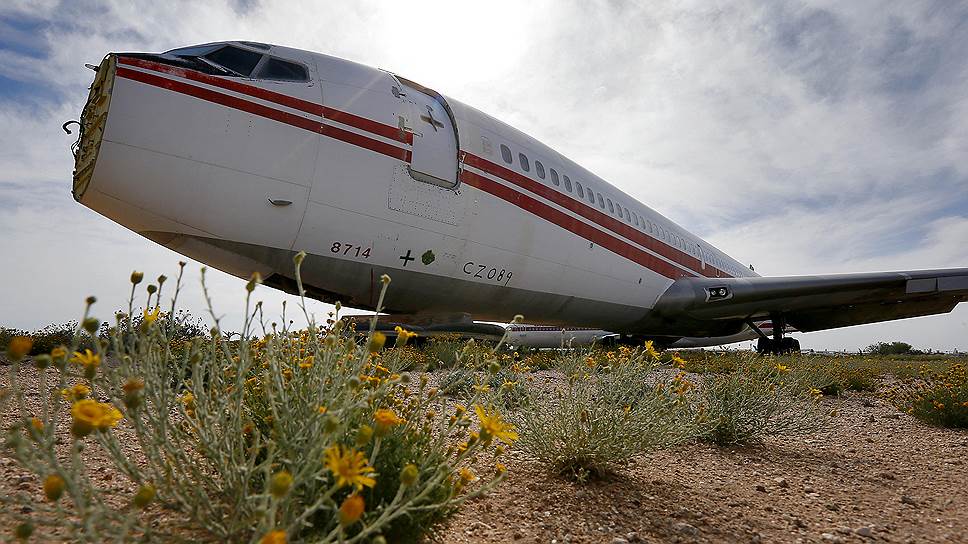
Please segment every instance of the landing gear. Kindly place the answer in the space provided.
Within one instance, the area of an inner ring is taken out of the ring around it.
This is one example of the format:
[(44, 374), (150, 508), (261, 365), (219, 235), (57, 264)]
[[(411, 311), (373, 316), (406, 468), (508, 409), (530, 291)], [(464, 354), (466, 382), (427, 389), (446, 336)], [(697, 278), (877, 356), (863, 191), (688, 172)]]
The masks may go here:
[(758, 339), (756, 351), (761, 354), (775, 354), (796, 353), (800, 353), (800, 344), (798, 340), (793, 338), (785, 337), (781, 339), (779, 344), (773, 339), (763, 336)]
[(758, 333), (760, 337), (757, 343), (757, 352), (761, 354), (772, 354), (776, 355), (800, 352), (800, 345), (799, 341), (793, 338), (783, 336), (786, 326), (785, 320), (782, 315), (771, 315), (773, 334), (773, 338), (771, 338), (761, 331), (751, 319), (747, 319), (747, 323)]

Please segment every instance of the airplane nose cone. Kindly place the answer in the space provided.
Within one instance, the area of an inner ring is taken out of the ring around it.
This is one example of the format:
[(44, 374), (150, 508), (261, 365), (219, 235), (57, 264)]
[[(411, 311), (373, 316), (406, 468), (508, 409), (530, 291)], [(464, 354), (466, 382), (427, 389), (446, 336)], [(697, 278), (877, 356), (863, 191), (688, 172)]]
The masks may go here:
[(94, 81), (91, 85), (89, 95), (80, 119), (79, 138), (73, 149), (75, 160), (72, 193), (76, 201), (80, 202), (92, 179), (106, 124), (115, 77), (116, 65), (116, 56), (110, 53), (102, 61), (97, 69)]

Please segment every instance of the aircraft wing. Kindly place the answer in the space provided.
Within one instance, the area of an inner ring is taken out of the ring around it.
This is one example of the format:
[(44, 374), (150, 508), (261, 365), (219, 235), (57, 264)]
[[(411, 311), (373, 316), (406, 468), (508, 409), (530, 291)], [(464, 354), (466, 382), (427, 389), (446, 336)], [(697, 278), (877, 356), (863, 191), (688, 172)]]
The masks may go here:
[(750, 318), (781, 317), (785, 323), (805, 332), (949, 312), (960, 302), (968, 301), (968, 268), (953, 269), (781, 277), (722, 278), (683, 278), (678, 280), (658, 299), (654, 309), (656, 322), (650, 324), (652, 328), (669, 329), (690, 326), (701, 329), (700, 333), (720, 333), (734, 330)]

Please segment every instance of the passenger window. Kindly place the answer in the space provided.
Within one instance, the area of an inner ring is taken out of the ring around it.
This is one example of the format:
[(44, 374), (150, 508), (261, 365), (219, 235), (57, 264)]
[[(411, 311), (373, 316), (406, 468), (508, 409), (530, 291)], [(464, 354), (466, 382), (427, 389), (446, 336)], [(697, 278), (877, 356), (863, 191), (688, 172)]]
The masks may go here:
[(640, 225), (638, 217), (636, 213), (634, 212), (632, 212), (632, 218), (635, 225), (635, 226), (639, 226)]
[(535, 163), (535, 167), (537, 175), (542, 179), (545, 179), (546, 175), (545, 173), (545, 169), (542, 163), (541, 162), (536, 160)]
[(261, 66), (255, 78), (260, 79), (286, 81), (308, 81), (308, 75), (306, 69), (301, 65), (271, 57)]
[(519, 153), (519, 159), (521, 167), (525, 172), (529, 172), (530, 170), (530, 166), (528, 158), (522, 153)]
[(204, 56), (203, 58), (215, 63), (233, 72), (239, 76), (248, 77), (262, 58), (263, 54), (232, 46), (226, 46), (210, 53)]
[(615, 203), (616, 209), (616, 214), (621, 220), (622, 214), (622, 208), (618, 202)]
[(502, 158), (506, 163), (510, 164), (513, 162), (513, 158), (512, 154), (510, 150), (506, 145), (502, 144), (501, 147)]
[(552, 182), (555, 186), (559, 186), (560, 185), (559, 176), (555, 169), (550, 169), (550, 173)]
[(572, 192), (572, 184), (570, 178), (566, 175), (564, 175), (563, 178), (565, 188), (569, 193)]
[(601, 209), (605, 210), (605, 205), (602, 194), (598, 192), (597, 197), (598, 203)]
[(595, 203), (595, 198), (593, 190), (590, 188), (588, 188), (587, 192), (589, 201), (593, 206)]
[(609, 199), (607, 200), (608, 208), (610, 213), (614, 213), (614, 207), (613, 202)]
[(626, 207), (624, 210), (624, 214), (627, 222), (631, 223), (632, 221), (630, 217), (629, 211)]
[(583, 189), (581, 185), (577, 180), (575, 183), (576, 190), (579, 197), (583, 199), (584, 197), (584, 193)]

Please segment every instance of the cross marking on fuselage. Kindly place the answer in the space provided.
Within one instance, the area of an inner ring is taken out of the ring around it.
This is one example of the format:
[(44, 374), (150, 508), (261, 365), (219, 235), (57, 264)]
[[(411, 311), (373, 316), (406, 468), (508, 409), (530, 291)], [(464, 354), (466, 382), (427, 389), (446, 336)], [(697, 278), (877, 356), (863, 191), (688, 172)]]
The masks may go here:
[(444, 124), (440, 122), (433, 118), (433, 112), (431, 106), (427, 106), (427, 116), (420, 116), (421, 120), (431, 124), (436, 133), (438, 127), (443, 128)]
[(407, 264), (411, 261), (413, 261), (417, 259), (411, 256), (412, 252), (409, 248), (406, 254), (407, 255), (401, 255), (399, 258), (404, 261), (403, 265), (405, 268)]

